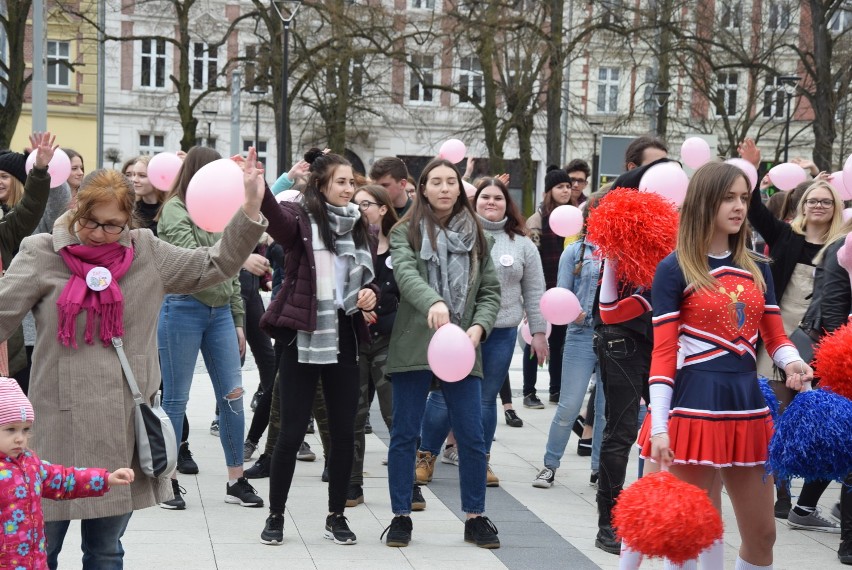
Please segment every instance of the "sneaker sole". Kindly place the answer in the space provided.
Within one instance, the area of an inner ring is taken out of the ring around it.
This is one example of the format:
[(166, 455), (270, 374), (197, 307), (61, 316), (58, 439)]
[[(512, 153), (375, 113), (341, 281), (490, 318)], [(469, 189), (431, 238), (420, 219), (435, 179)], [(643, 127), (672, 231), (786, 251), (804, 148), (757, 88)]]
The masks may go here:
[(312, 462), (316, 460), (316, 456), (317, 455), (314, 454), (310, 455), (297, 455), (297, 460), (307, 462)]
[(788, 526), (793, 529), (808, 531), (822, 532), (826, 533), (835, 534), (840, 534), (841, 531), (839, 527), (819, 527), (804, 525), (799, 524), (788, 521)]
[(492, 482), (487, 482), (486, 487), (499, 487), (499, 481), (494, 481)]
[(397, 540), (391, 541), (392, 540), (387, 540), (385, 544), (387, 545), (385, 546), (391, 547), (400, 548), (409, 546), (410, 540), (406, 541), (401, 540)]
[(620, 555), (621, 551), (620, 545), (617, 547), (611, 547), (606, 545), (599, 540), (595, 539), (595, 547), (604, 551), (608, 553), (616, 555)]
[(364, 504), (364, 496), (362, 495), (355, 499), (347, 499), (345, 506), (349, 508), (355, 507), (360, 504)]
[(238, 504), (241, 506), (249, 508), (259, 508), (265, 506), (262, 500), (258, 503), (247, 503), (236, 497), (228, 495), (226, 495), (224, 501), (229, 504)]
[(326, 530), (324, 533), (324, 539), (332, 540), (335, 544), (342, 545), (352, 545), (357, 544), (357, 538), (350, 539), (346, 541), (341, 541), (334, 537), (333, 532)]
[(195, 475), (199, 473), (199, 471), (198, 467), (186, 469), (186, 468), (177, 467), (176, 469), (179, 473), (189, 475)]
[(167, 505), (166, 503), (162, 503), (158, 505), (163, 509), (170, 510), (184, 510), (186, 509), (186, 505), (179, 506)]
[(536, 488), (540, 488), (544, 489), (551, 488), (553, 484), (553, 482), (541, 481), (537, 480), (532, 483), (532, 486)]
[(487, 543), (481, 544), (472, 539), (465, 538), (466, 543), (474, 544), (478, 547), (486, 549), (495, 549), (500, 548), (500, 544), (499, 539), (497, 542)]
[(425, 502), (421, 503), (416, 503), (412, 502), (411, 507), (412, 511), (422, 511), (426, 509), (426, 504)]
[(524, 404), (524, 407), (528, 409), (545, 409), (545, 406), (542, 404), (532, 404), (530, 405)]
[(260, 541), (261, 543), (267, 545), (278, 546), (282, 544), (283, 542), (283, 537), (281, 540), (275, 539), (266, 539), (262, 537), (261, 536)]
[(458, 461), (456, 460), (447, 459), (442, 457), (441, 459), (441, 463), (446, 464), (448, 464), (458, 466)]

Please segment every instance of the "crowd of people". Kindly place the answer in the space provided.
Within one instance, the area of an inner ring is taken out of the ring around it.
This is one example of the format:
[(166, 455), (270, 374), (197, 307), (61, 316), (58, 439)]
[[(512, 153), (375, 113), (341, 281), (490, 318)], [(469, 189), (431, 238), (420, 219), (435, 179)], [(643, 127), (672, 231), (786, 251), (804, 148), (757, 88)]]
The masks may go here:
[[(221, 441), (226, 469), (225, 502), (251, 508), (269, 507), (259, 540), (266, 545), (282, 545), (286, 510), (297, 461), (317, 458), (304, 439), (317, 426), (322, 442), (329, 496), (324, 535), (338, 545), (357, 544), (344, 511), (364, 502), (363, 467), (371, 404), (375, 396), (390, 435), (387, 470), (393, 519), (381, 537), (389, 547), (407, 547), (414, 535), (413, 513), (427, 507), (420, 487), (430, 483), (437, 460), (458, 466), (465, 541), (483, 548), (500, 548), (497, 526), (486, 515), (486, 488), (501, 484), (490, 463), (500, 396), (507, 425), (524, 425), (512, 407), (509, 371), (520, 328), (530, 336), (523, 349), (523, 406), (532, 410), (546, 408), (536, 393), (536, 373), (545, 369), (555, 410), (534, 488), (553, 487), (572, 432), (578, 434), (578, 454), (590, 457), (590, 483), (597, 488), (598, 548), (619, 556), (621, 569), (638, 568), (642, 555), (619, 538), (611, 523), (633, 448), (640, 448), (640, 475), (663, 468), (707, 491), (718, 510), (723, 485), (732, 501), (742, 540), (736, 570), (771, 568), (776, 516), (798, 529), (841, 533), (840, 561), (852, 565), (852, 500), (841, 500), (832, 519), (816, 507), (829, 481), (807, 481), (793, 506), (787, 481), (775, 481), (764, 471), (773, 426), (757, 375), (767, 377), (784, 408), (815, 376), (788, 336), (801, 326), (815, 339), (844, 325), (852, 312), (849, 274), (838, 264), (837, 252), (852, 224), (842, 219), (843, 202), (824, 172), (785, 196), (775, 215), (765, 201), (773, 180), (765, 176), (756, 189), (736, 166), (712, 162), (694, 172), (681, 210), (676, 249), (658, 265), (651, 288), (619, 279), (616, 259), (606, 259), (583, 230), (568, 239), (552, 230), (551, 215), (563, 204), (580, 207), (586, 220), (610, 188), (637, 188), (646, 170), (669, 160), (666, 145), (654, 136), (638, 137), (627, 149), (624, 174), (599, 193), (586, 193), (591, 171), (583, 159), (547, 170), (541, 204), (527, 220), (514, 202), (506, 174), (464, 172), (442, 157), (428, 162), (415, 180), (399, 157), (379, 158), (364, 177), (342, 155), (314, 148), (269, 187), (253, 148), (237, 161), (244, 173), (244, 203), (221, 233), (199, 227), (187, 208), (187, 189), (196, 171), (222, 157), (210, 147), (189, 149), (171, 189), (161, 193), (147, 178), (148, 156), (84, 175), (83, 157), (67, 148), (73, 174), (59, 187), (50, 189), (47, 167), (57, 146), (49, 133), (30, 137), (35, 166), (27, 174), (23, 153), (0, 152), (0, 261), (5, 272), (0, 284), (0, 376), (0, 407), (0, 508), (5, 536), (1, 556), (20, 568), (55, 567), (71, 520), (80, 518), (84, 568), (122, 568), (122, 537), (134, 511), (156, 505), (176, 511), (188, 508), (178, 476), (199, 473), (189, 447), (186, 409), (198, 354), (203, 357), (216, 397), (211, 430)], [(112, 340), (121, 339), (144, 400), (152, 403), (158, 392), (176, 436), (177, 468), (159, 479), (142, 474), (131, 415), (135, 404)], [(434, 332), (449, 322), (462, 328), (475, 349), (475, 365), (461, 381), (446, 382), (432, 373), (427, 352)], [(581, 312), (569, 325), (549, 325), (539, 309), (543, 292), (557, 286), (575, 293)], [(246, 393), (240, 370), (248, 347), (257, 363), (261, 382), (251, 400), (252, 420), (246, 429)], [(700, 554), (701, 568), (723, 568), (721, 541)], [(738, 151), (758, 168), (762, 156), (748, 138)], [(269, 476), (268, 505), (248, 481)], [(248, 470), (242, 466), (253, 457), (266, 431), (266, 448)], [(28, 518), (14, 500), (27, 499)], [(267, 308), (260, 291), (273, 292)], [(61, 468), (75, 462), (92, 469)]]

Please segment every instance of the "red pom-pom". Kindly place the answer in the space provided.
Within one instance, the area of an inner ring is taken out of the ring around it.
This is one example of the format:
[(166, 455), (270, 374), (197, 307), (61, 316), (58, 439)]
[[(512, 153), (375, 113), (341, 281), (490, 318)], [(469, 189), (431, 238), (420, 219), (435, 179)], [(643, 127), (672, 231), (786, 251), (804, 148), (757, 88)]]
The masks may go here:
[(852, 400), (852, 324), (847, 324), (822, 337), (815, 351), (813, 363), (816, 375), (820, 380), (820, 385), (831, 390), (840, 395)]
[(678, 213), (673, 203), (656, 193), (642, 192), (628, 188), (616, 188), (607, 193), (590, 213), (587, 222), (587, 239), (598, 247), (602, 257), (617, 261), (616, 274), (619, 279), (638, 286), (651, 287), (658, 263), (673, 251), (676, 244), (678, 221)]
[(677, 564), (695, 558), (704, 550), (723, 537), (723, 526), (720, 514), (712, 504), (706, 491), (680, 480), (668, 472), (658, 472), (643, 477), (620, 493), (612, 514), (612, 524), (617, 533), (633, 550), (650, 557), (664, 557)]

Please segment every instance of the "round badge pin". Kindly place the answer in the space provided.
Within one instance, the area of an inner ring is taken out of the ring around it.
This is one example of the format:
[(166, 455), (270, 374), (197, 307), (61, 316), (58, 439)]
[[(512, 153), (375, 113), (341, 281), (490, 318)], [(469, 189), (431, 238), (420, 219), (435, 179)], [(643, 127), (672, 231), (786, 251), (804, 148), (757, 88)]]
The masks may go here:
[(503, 254), (499, 259), (500, 264), (505, 267), (509, 267), (513, 265), (514, 261), (514, 257), (508, 254)]
[(390, 255), (386, 258), (385, 265), (386, 265), (388, 269), (393, 269), (392, 259)]
[(91, 269), (87, 274), (86, 279), (86, 283), (89, 288), (94, 291), (102, 291), (109, 287), (112, 280), (112, 276), (110, 272), (107, 268), (98, 266)]

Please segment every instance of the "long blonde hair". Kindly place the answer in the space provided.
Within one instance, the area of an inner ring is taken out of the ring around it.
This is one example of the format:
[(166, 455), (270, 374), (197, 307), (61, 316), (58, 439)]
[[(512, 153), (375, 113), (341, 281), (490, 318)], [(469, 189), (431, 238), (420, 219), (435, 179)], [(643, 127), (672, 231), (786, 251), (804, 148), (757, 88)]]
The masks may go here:
[(11, 208), (15, 207), (23, 198), (24, 192), (24, 184), (13, 175), (9, 174), (10, 184), (9, 192), (7, 200), (5, 201), (5, 205)]
[(829, 246), (830, 246), (838, 240), (846, 238), (847, 234), (852, 233), (852, 217), (840, 226), (838, 232), (833, 235), (830, 240), (826, 241), (824, 246), (820, 250), (813, 260), (814, 265), (819, 265), (822, 263), (825, 253)]
[[(732, 186), (738, 179), (744, 180), (747, 188), (752, 187), (744, 173), (737, 167), (722, 163), (709, 163), (696, 171), (689, 183), (685, 199), (681, 208), (676, 251), (678, 261), (688, 285), (692, 285), (695, 289), (716, 287), (716, 281), (711, 275), (707, 258), (714, 233), (715, 220), (720, 207)], [(751, 273), (756, 287), (763, 292), (767, 287), (757, 262), (764, 259), (747, 248), (748, 226), (744, 221), (738, 233), (728, 235), (728, 249), (732, 252), (733, 261), (737, 266)]]
[(826, 244), (834, 240), (843, 225), (842, 211), (843, 209), (843, 201), (835, 188), (828, 182), (824, 180), (816, 180), (807, 188), (798, 202), (796, 209), (796, 216), (790, 223), (791, 228), (796, 234), (805, 235), (806, 226), (805, 203), (810, 193), (818, 189), (824, 189), (830, 192), (834, 203), (832, 219), (826, 232), (821, 237)]

